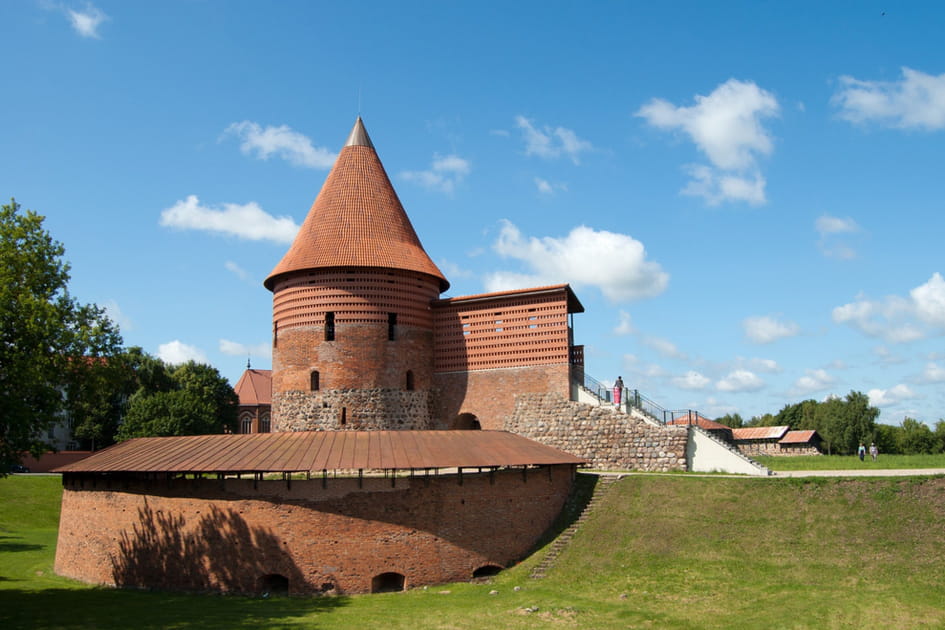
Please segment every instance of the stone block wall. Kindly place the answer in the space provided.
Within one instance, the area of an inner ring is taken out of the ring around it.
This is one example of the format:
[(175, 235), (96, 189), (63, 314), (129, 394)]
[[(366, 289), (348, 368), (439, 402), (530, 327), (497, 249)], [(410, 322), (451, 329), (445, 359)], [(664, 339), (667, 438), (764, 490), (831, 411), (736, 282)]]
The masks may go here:
[(371, 592), (374, 579), (386, 573), (400, 574), (406, 588), (469, 579), (482, 567), (506, 567), (523, 557), (561, 511), (573, 481), (574, 469), (569, 466), (418, 477), (344, 478), (256, 482), (246, 479), (152, 480), (65, 476), (55, 569), (58, 574), (90, 583), (158, 589), (258, 593), (266, 591), (274, 575), (285, 581), (289, 594)]
[(342, 430), (423, 430), (434, 429), (429, 392), (379, 389), (353, 389), (349, 390), (322, 390), (314, 392), (294, 391), (273, 394), (273, 431)]
[(600, 407), (572, 401), (563, 396), (555, 394), (523, 394), (517, 398), (514, 412), (505, 424), (504, 429), (586, 459), (593, 468), (605, 470), (686, 471), (686, 450), (688, 432), (685, 426), (656, 426), (608, 407)]

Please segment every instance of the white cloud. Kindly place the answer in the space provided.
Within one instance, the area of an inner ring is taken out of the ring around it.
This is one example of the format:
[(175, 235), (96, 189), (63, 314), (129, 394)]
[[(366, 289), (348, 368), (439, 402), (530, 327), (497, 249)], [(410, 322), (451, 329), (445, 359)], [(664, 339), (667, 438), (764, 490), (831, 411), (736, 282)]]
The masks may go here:
[(525, 155), (534, 155), (548, 159), (566, 156), (575, 164), (580, 164), (580, 154), (592, 150), (594, 146), (589, 142), (578, 138), (574, 131), (560, 126), (553, 128), (546, 126), (540, 129), (536, 128), (530, 119), (520, 115), (516, 119), (516, 124), (522, 131), (526, 146)]
[(224, 264), (225, 269), (231, 272), (239, 278), (239, 279), (247, 282), (251, 280), (250, 274), (236, 263), (232, 261), (226, 261)]
[(662, 338), (654, 337), (646, 337), (642, 339), (643, 344), (656, 351), (663, 356), (668, 358), (685, 359), (686, 355), (680, 351), (676, 345), (670, 341)]
[(762, 389), (765, 384), (763, 380), (751, 371), (739, 369), (731, 372), (716, 383), (716, 387), (719, 391), (730, 392), (743, 392), (756, 391)]
[(928, 362), (920, 380), (924, 383), (940, 383), (945, 382), (945, 368), (933, 362)]
[(775, 360), (769, 359), (753, 358), (748, 360), (740, 359), (739, 362), (749, 366), (752, 370), (770, 373), (777, 373), (781, 371), (781, 368)]
[(664, 291), (670, 277), (659, 264), (647, 260), (643, 244), (627, 235), (595, 230), (586, 226), (576, 227), (564, 238), (543, 237), (525, 237), (512, 222), (503, 221), (499, 237), (492, 248), (503, 257), (519, 260), (531, 269), (531, 273), (498, 272), (488, 275), (485, 279), (487, 290), (494, 291), (567, 282), (576, 286), (597, 286), (608, 299), (616, 302), (655, 296)]
[(692, 166), (686, 167), (693, 179), (683, 190), (684, 194), (703, 196), (711, 205), (726, 201), (742, 201), (757, 205), (765, 202), (765, 180), (758, 170), (758, 157), (770, 155), (773, 150), (773, 142), (770, 134), (761, 122), (765, 119), (777, 116), (780, 108), (776, 98), (753, 83), (731, 79), (718, 86), (709, 96), (695, 95), (695, 105), (689, 107), (673, 105), (666, 100), (655, 98), (642, 106), (634, 115), (644, 119), (652, 126), (665, 131), (680, 131), (687, 135), (708, 159), (712, 166)]
[(635, 329), (632, 323), (631, 315), (625, 311), (620, 310), (618, 316), (618, 323), (613, 331), (615, 335), (624, 336), (635, 333)]
[(112, 299), (110, 299), (100, 306), (105, 310), (106, 316), (113, 322), (119, 326), (120, 330), (124, 331), (133, 330), (133, 325), (132, 320), (123, 312), (116, 301)]
[(206, 355), (199, 349), (195, 347), (184, 343), (178, 340), (173, 341), (159, 345), (157, 355), (163, 362), (173, 365), (184, 363), (192, 360), (199, 363), (208, 363)]
[(99, 28), (103, 22), (110, 19), (105, 13), (90, 3), (87, 3), (84, 10), (78, 10), (63, 7), (73, 29), (82, 37), (100, 39)]
[(906, 400), (911, 399), (916, 397), (915, 393), (905, 384), (899, 384), (889, 389), (872, 389), (866, 392), (872, 406), (881, 407), (886, 407), (894, 405)]
[(312, 142), (308, 137), (293, 130), (286, 125), (261, 127), (257, 122), (243, 121), (238, 123), (233, 123), (225, 129), (224, 134), (234, 135), (241, 140), (240, 148), (243, 153), (249, 155), (255, 154), (258, 159), (267, 160), (274, 155), (296, 166), (317, 169), (329, 169), (334, 163), (338, 155), (327, 149), (313, 146)]
[(430, 169), (423, 171), (404, 171), (399, 174), (405, 180), (415, 182), (428, 189), (449, 194), (453, 192), (457, 184), (459, 184), (471, 170), (470, 162), (456, 155), (441, 156), (435, 153)]
[(535, 177), (534, 182), (539, 193), (546, 195), (552, 195), (559, 191), (566, 192), (568, 189), (565, 184), (555, 183), (549, 182), (549, 181), (539, 177)]
[(866, 81), (847, 76), (840, 77), (840, 89), (832, 98), (832, 103), (840, 109), (839, 117), (854, 123), (874, 122), (887, 127), (933, 131), (945, 128), (945, 74), (934, 76), (902, 66), (902, 78), (897, 81)]
[(817, 218), (815, 222), (816, 230), (822, 235), (856, 232), (860, 229), (856, 222), (851, 218), (842, 218), (830, 216), (825, 214)]
[(911, 290), (910, 294), (918, 316), (921, 320), (933, 326), (945, 328), (945, 280), (940, 273), (935, 272), (929, 280), (924, 284)]
[(271, 344), (267, 343), (263, 343), (252, 345), (247, 345), (224, 339), (219, 339), (219, 349), (221, 353), (230, 356), (238, 356), (271, 360)]
[(847, 243), (839, 239), (839, 235), (844, 235), (859, 232), (861, 227), (851, 218), (841, 218), (824, 214), (815, 220), (815, 228), (819, 235), (818, 245), (824, 255), (828, 257), (846, 260), (856, 258), (856, 251)]
[(263, 210), (257, 203), (253, 202), (244, 205), (225, 203), (219, 209), (201, 205), (196, 195), (190, 195), (185, 199), (162, 211), (160, 221), (161, 226), (214, 232), (249, 240), (266, 240), (278, 243), (292, 243), (299, 227), (289, 216), (274, 217)]
[(834, 378), (823, 369), (818, 369), (814, 370), (807, 370), (804, 376), (797, 379), (792, 388), (792, 393), (796, 395), (806, 395), (810, 393), (821, 391), (829, 388), (836, 382)]
[(765, 316), (746, 318), (743, 322), (743, 327), (745, 334), (750, 341), (759, 344), (767, 344), (785, 338), (796, 336), (799, 332), (799, 328), (794, 322), (782, 322), (772, 317)]
[(883, 300), (872, 300), (861, 295), (853, 302), (833, 308), (832, 314), (833, 322), (850, 325), (871, 337), (879, 337), (893, 343), (903, 343), (922, 339), (931, 334), (929, 328), (945, 331), (945, 280), (940, 273), (934, 272), (927, 282), (911, 290), (908, 298), (897, 296), (889, 296)]
[(702, 390), (710, 384), (711, 380), (702, 374), (694, 370), (690, 370), (685, 375), (673, 378), (672, 381), (674, 385), (682, 389), (691, 390)]
[(691, 179), (682, 190), (682, 194), (704, 198), (709, 205), (714, 206), (727, 201), (741, 201), (754, 205), (763, 205), (766, 201), (765, 193), (766, 179), (757, 171), (747, 175), (728, 174), (704, 165), (689, 165), (683, 168), (691, 175)]

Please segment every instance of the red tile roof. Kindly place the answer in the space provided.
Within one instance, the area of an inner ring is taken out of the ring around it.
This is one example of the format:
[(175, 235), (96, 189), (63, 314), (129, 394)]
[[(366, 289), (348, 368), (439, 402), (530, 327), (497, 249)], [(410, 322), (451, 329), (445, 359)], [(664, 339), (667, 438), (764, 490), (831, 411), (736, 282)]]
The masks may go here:
[(566, 291), (569, 313), (584, 313), (584, 308), (568, 283), (539, 287), (518, 289), (446, 298), (435, 301), (435, 305), (442, 306), (488, 301), (510, 297), (525, 297), (539, 294)]
[(88, 458), (56, 469), (59, 473), (158, 472), (184, 473), (289, 472), (372, 469), (427, 469), (465, 467), (494, 467), (565, 464), (585, 464), (584, 460), (559, 450), (505, 431), (316, 431), (222, 435), (210, 435), (131, 439), (97, 452)]
[(789, 426), (763, 426), (761, 427), (748, 427), (733, 429), (733, 439), (738, 440), (752, 440), (781, 439), (789, 429)]
[(816, 430), (799, 430), (795, 431), (788, 431), (779, 442), (781, 444), (798, 444), (809, 443), (814, 440), (815, 436), (819, 438)]
[(707, 430), (716, 430), (731, 431), (730, 427), (701, 416), (694, 412), (690, 412), (680, 416), (676, 417), (671, 420), (667, 421), (667, 425), (695, 425)]
[(272, 370), (246, 369), (234, 388), (239, 398), (239, 404), (248, 406), (271, 405), (272, 374)]
[(441, 292), (449, 288), (449, 282), (426, 253), (392, 185), (359, 117), (346, 144), (326, 180), (289, 250), (263, 283), (271, 291), (277, 279), (292, 272), (335, 267), (366, 267), (391, 268), (425, 274), (439, 280)]

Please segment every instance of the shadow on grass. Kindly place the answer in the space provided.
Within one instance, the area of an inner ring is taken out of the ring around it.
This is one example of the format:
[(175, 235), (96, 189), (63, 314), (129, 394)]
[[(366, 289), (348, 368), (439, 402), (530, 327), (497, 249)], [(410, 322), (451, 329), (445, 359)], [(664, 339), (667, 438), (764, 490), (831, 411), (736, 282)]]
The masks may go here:
[(210, 629), (214, 628), (245, 629), (292, 627), (318, 628), (318, 617), (347, 604), (349, 599), (345, 596), (304, 598), (289, 597), (257, 598), (135, 591), (94, 588), (66, 589), (55, 588), (39, 590), (0, 589), (0, 627), (39, 630), (50, 628), (76, 629), (83, 628), (133, 628), (143, 630), (172, 627), (176, 629)]
[(40, 551), (46, 547), (40, 544), (15, 542), (20, 537), (0, 536), (0, 553), (7, 552)]

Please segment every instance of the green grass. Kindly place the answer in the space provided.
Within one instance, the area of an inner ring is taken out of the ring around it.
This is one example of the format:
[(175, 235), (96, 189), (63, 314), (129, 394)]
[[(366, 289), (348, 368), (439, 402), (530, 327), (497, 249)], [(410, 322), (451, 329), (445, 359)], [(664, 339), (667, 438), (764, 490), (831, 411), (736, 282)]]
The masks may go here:
[(844, 456), (836, 455), (802, 456), (753, 456), (752, 459), (776, 471), (813, 470), (850, 470), (895, 469), (945, 468), (945, 453), (930, 455), (889, 455), (881, 454), (874, 463), (868, 455), (862, 463), (856, 455)]
[(52, 574), (60, 481), (53, 477), (14, 477), (0, 480), (0, 628), (129, 628), (370, 628), (396, 629), (563, 628), (750, 628), (945, 627), (945, 582), (940, 577), (945, 555), (945, 477), (896, 479), (736, 479), (678, 476), (629, 476), (613, 486), (544, 580), (530, 580), (527, 572), (543, 557), (539, 552), (486, 584), (454, 584), (393, 594), (328, 598), (259, 598), (175, 594), (94, 588)]

